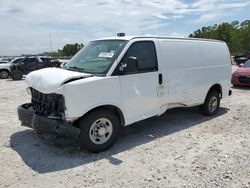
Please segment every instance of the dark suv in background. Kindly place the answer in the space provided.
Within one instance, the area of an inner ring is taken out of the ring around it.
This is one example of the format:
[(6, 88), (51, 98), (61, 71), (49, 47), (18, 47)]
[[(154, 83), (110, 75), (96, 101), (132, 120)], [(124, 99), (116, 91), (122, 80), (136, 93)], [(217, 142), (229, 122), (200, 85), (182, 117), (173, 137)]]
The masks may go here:
[(49, 67), (60, 67), (60, 62), (51, 58), (47, 57), (25, 57), (21, 59), (20, 58), (18, 62), (11, 65), (10, 70), (10, 77), (14, 80), (21, 80), (23, 76), (35, 70), (36, 70)]

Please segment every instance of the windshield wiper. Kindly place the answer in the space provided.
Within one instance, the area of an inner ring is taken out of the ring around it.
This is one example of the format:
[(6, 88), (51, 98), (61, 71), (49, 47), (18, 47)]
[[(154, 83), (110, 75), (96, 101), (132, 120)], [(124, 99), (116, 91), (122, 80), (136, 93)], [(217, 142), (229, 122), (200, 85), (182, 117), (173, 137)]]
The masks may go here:
[(74, 66), (72, 67), (66, 67), (66, 69), (71, 70), (76, 70), (82, 72), (85, 70), (85, 69)]

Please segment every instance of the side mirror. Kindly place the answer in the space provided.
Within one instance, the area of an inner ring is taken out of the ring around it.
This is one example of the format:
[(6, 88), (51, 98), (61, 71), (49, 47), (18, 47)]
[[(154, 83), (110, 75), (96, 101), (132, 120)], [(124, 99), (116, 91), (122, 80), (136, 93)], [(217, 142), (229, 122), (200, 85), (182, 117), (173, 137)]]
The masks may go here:
[(128, 73), (136, 73), (138, 70), (138, 59), (136, 57), (132, 57), (132, 56), (128, 58), (126, 63), (121, 65), (119, 69), (120, 69), (121, 72)]

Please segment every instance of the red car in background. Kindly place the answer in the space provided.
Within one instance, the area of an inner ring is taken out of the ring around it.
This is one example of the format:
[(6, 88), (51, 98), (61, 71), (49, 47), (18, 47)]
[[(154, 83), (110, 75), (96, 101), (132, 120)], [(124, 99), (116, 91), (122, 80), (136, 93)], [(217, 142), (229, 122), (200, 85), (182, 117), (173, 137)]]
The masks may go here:
[(233, 72), (231, 81), (234, 86), (250, 86), (250, 60), (246, 61), (244, 65), (243, 65), (239, 68)]

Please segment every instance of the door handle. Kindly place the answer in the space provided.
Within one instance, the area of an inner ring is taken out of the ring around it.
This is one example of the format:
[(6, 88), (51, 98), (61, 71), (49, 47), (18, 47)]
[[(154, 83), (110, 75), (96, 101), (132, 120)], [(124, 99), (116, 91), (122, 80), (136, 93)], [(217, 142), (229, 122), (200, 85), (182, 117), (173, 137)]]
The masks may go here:
[(162, 85), (163, 81), (163, 77), (162, 74), (159, 74), (158, 77), (158, 81), (159, 85)]

